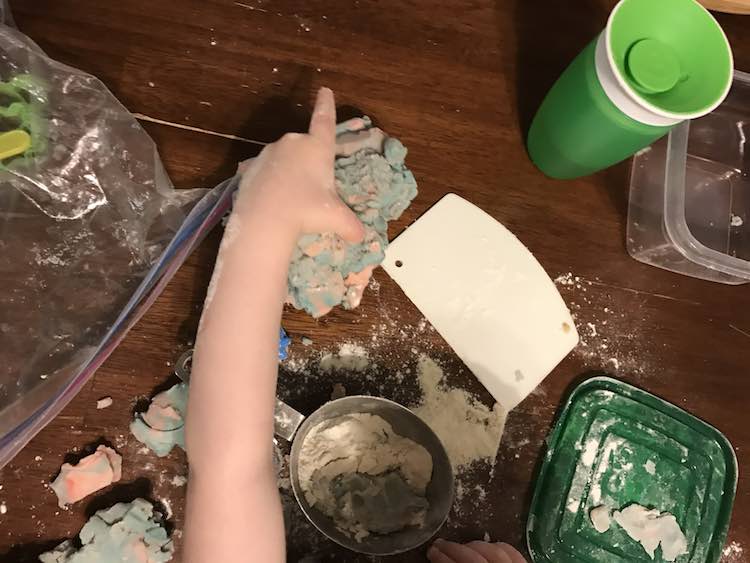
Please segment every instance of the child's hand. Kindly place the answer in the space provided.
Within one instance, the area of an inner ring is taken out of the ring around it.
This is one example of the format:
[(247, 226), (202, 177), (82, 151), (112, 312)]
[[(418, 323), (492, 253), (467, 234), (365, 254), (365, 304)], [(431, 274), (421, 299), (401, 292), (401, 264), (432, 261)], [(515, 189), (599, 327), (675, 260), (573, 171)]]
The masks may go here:
[(504, 543), (491, 543), (476, 541), (464, 545), (437, 539), (426, 554), (431, 563), (526, 563), (525, 559), (519, 552), (509, 545)]
[(336, 112), (333, 91), (323, 87), (318, 93), (308, 134), (288, 133), (276, 142), (265, 147), (261, 154), (245, 166), (234, 211), (243, 214), (251, 213), (264, 218), (271, 217), (292, 231), (293, 236), (334, 232), (351, 242), (359, 242), (364, 234), (363, 226), (355, 215), (344, 203), (337, 194), (334, 181), (335, 135)]

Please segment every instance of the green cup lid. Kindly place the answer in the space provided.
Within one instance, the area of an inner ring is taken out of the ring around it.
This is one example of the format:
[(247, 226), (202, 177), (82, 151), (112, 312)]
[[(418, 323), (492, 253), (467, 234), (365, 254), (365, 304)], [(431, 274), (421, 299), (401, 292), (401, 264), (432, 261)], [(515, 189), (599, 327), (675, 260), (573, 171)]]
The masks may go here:
[(655, 39), (643, 39), (638, 41), (631, 47), (626, 56), (626, 67), (630, 78), (638, 90), (648, 94), (661, 93), (669, 91), (678, 83), (681, 73), (680, 62), (675, 52), (670, 46)]
[(613, 11), (607, 27), (608, 47), (619, 75), (640, 99), (656, 109), (670, 114), (677, 118), (695, 118), (712, 110), (725, 98), (732, 81), (733, 61), (730, 47), (723, 31), (712, 15), (695, 0), (622, 0)]
[[(527, 526), (528, 546), (534, 563), (631, 563), (635, 561), (651, 561), (644, 548), (615, 523), (605, 532), (598, 532), (591, 519), (591, 510), (604, 506), (612, 512), (634, 504), (674, 515), (687, 541), (688, 553), (677, 557), (677, 563), (719, 563), (727, 533), (737, 484), (737, 463), (731, 444), (718, 430), (676, 406), (642, 390), (607, 377), (597, 377), (588, 380), (574, 390), (560, 414), (547, 442), (548, 448), (538, 477)], [(665, 561), (659, 547), (652, 561), (657, 563)]]

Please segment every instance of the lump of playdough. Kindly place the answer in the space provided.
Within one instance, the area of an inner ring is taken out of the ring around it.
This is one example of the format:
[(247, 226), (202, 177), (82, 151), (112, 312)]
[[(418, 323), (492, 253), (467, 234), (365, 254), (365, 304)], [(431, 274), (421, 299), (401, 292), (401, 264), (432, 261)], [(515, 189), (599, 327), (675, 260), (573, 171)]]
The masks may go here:
[(632, 504), (620, 511), (615, 511), (613, 515), (614, 519), (632, 539), (640, 543), (653, 560), (657, 546), (661, 545), (663, 561), (673, 561), (681, 555), (688, 553), (686, 538), (676, 520), (675, 516), (669, 513), (662, 513), (658, 510), (646, 508), (637, 504)]
[(299, 468), (299, 482), (308, 503), (332, 518), (339, 528), (359, 541), (372, 533), (386, 534), (398, 531), (410, 526), (423, 526), (429, 504), (425, 497), (427, 487), (431, 479), (433, 466), (431, 455), (424, 447), (395, 433), (387, 421), (376, 415), (363, 413), (342, 416), (317, 424), (306, 436), (300, 451)]
[(82, 459), (75, 466), (68, 463), (63, 464), (59, 474), (50, 486), (57, 496), (60, 508), (77, 501), (121, 479), (122, 457), (112, 449), (101, 444), (94, 453)]
[(288, 350), (291, 340), (286, 333), (283, 328), (280, 328), (278, 355), (280, 361), (286, 359), (288, 354)]
[(611, 528), (611, 520), (609, 508), (603, 505), (601, 505), (594, 508), (592, 508), (589, 514), (590, 519), (595, 530), (600, 533), (605, 533)]
[(337, 127), (337, 155), (335, 163), (335, 180), (339, 195), (357, 215), (365, 226), (365, 238), (361, 244), (349, 244), (335, 234), (307, 235), (299, 239), (293, 255), (288, 274), (288, 302), (316, 317), (324, 315), (341, 303), (347, 310), (357, 307), (374, 268), (382, 262), (388, 242), (387, 222), (398, 218), (417, 194), (417, 185), (413, 175), (405, 165), (406, 149), (397, 139), (389, 137), (381, 130), (373, 127), (368, 117), (346, 121)]
[(138, 413), (130, 426), (130, 430), (137, 439), (160, 457), (168, 455), (175, 445), (185, 449), (184, 430), (185, 420), (187, 411), (188, 385), (180, 382), (168, 390), (158, 394), (152, 400), (148, 410), (144, 413)]
[(163, 563), (172, 560), (174, 546), (161, 522), (160, 514), (154, 513), (153, 506), (145, 499), (137, 499), (130, 503), (118, 503), (108, 509), (96, 512), (82, 528), (79, 537), (82, 545), (78, 550), (70, 539), (64, 542), (51, 551), (38, 556), (42, 563)]

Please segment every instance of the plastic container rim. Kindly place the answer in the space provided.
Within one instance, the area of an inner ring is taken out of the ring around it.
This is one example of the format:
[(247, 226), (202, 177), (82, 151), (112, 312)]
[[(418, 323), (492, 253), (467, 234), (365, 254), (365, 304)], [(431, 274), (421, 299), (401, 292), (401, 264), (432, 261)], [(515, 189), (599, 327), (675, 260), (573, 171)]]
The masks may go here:
[[(664, 209), (663, 220), (666, 235), (677, 251), (690, 261), (710, 269), (728, 274), (740, 278), (750, 280), (750, 261), (735, 257), (708, 247), (703, 244), (692, 234), (686, 220), (685, 211), (685, 177), (689, 130), (689, 122), (684, 122), (676, 127), (669, 133), (665, 171)], [(750, 86), (750, 74), (734, 70), (733, 80)]]

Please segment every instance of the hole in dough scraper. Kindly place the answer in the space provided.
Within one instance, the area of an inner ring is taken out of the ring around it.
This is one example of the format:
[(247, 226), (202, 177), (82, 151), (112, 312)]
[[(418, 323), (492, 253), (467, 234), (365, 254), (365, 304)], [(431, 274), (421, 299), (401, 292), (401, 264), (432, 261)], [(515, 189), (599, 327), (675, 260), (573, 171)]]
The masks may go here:
[(485, 387), (506, 410), (510, 410), (525, 398), (578, 343), (578, 335), (569, 311), (553, 282), (532, 254), (511, 232), (484, 211), (454, 194), (448, 194), (391, 243), (386, 252), (384, 268)]

